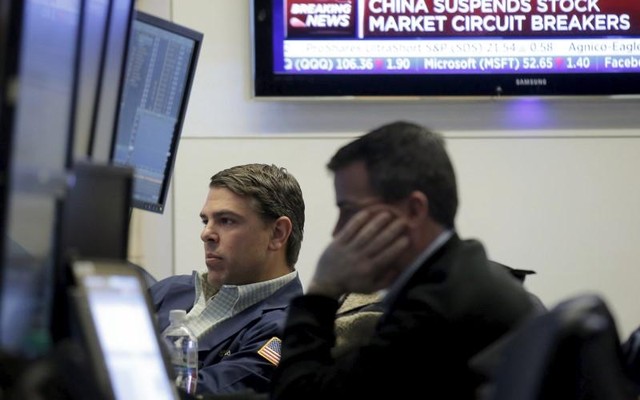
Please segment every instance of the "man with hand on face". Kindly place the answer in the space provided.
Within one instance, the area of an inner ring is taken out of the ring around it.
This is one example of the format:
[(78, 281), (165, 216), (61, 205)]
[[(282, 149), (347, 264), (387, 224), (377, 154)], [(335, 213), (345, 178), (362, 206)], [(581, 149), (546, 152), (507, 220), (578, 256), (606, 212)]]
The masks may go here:
[(187, 310), (187, 325), (198, 337), (199, 359), (197, 394), (215, 394), (239, 392), (265, 393), (279, 358), (280, 336), (287, 306), (292, 298), (302, 293), (302, 286), (295, 268), (303, 237), (305, 207), (300, 187), (295, 178), (284, 169), (273, 165), (250, 164), (232, 167), (217, 173), (211, 178), (208, 194), (200, 214), (203, 225), (201, 236), (203, 242), (207, 272), (168, 277), (152, 286), (150, 291), (158, 317), (160, 330), (168, 326), (168, 314), (171, 309)]
[[(340, 214), (332, 241), (321, 256), (305, 295), (293, 299), (289, 309), (282, 342), (282, 357), (272, 381), (271, 397), (278, 400), (349, 398), (374, 398), (383, 393), (399, 398), (416, 395), (431, 399), (473, 399), (478, 382), (467, 364), (471, 357), (517, 326), (535, 311), (526, 289), (503, 268), (489, 261), (482, 244), (475, 240), (463, 240), (457, 234), (454, 223), (458, 202), (455, 174), (441, 136), (413, 123), (395, 122), (378, 128), (342, 147), (330, 160), (328, 167), (334, 174), (335, 195)], [(339, 298), (347, 293), (371, 293), (385, 289), (383, 303), (384, 311), (367, 343), (338, 356), (331, 355), (335, 340), (334, 323)]]

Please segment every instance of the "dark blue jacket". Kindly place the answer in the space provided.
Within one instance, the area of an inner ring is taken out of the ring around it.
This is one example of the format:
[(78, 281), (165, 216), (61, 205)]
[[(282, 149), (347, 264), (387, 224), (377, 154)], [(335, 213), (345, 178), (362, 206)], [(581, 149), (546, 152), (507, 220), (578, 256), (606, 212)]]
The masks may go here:
[[(246, 309), (237, 315), (225, 320), (212, 331), (199, 339), (199, 368), (197, 393), (216, 394), (252, 390), (256, 392), (266, 392), (276, 366), (257, 353), (259, 349), (273, 337), (280, 337), (289, 303), (292, 298), (302, 294), (303, 290), (300, 280), (296, 278), (281, 288), (268, 298)], [(169, 325), (168, 317), (170, 309), (183, 309), (189, 311), (193, 306), (195, 299), (195, 272), (192, 276), (186, 275), (173, 276), (160, 281), (151, 287), (150, 292), (157, 315), (161, 332)]]

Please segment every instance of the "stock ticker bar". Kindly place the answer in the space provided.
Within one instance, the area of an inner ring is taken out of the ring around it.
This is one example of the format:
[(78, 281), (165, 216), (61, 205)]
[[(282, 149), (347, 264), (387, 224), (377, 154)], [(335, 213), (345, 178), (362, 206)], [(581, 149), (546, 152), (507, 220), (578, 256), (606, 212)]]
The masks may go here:
[(574, 71), (593, 72), (619, 70), (640, 71), (640, 39), (590, 39), (574, 40), (570, 39), (540, 40), (444, 40), (429, 42), (395, 40), (349, 41), (286, 41), (284, 47), (284, 71), (302, 73), (429, 73), (502, 72), (516, 71), (547, 72), (559, 72)]

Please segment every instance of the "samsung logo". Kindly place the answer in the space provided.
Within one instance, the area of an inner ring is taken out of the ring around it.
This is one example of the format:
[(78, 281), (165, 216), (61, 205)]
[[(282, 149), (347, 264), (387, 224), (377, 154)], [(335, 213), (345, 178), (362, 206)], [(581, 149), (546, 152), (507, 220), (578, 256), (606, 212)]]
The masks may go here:
[(547, 79), (545, 78), (518, 78), (520, 79), (516, 79), (516, 86), (546, 86), (547, 84)]

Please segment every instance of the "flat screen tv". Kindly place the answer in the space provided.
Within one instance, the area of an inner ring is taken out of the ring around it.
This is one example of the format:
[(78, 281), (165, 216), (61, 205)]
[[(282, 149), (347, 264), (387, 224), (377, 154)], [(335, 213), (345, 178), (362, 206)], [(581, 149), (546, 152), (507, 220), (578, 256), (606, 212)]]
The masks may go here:
[(623, 96), (640, 94), (640, 2), (624, 0), (252, 0), (254, 96), (258, 98), (343, 97), (381, 97), (548, 96)]
[(132, 27), (124, 79), (120, 100), (120, 107), (114, 144), (111, 155), (111, 162), (116, 165), (128, 166), (134, 168), (133, 206), (139, 209), (163, 213), (183, 125), (202, 40), (202, 34), (186, 27), (142, 12), (137, 12)]

